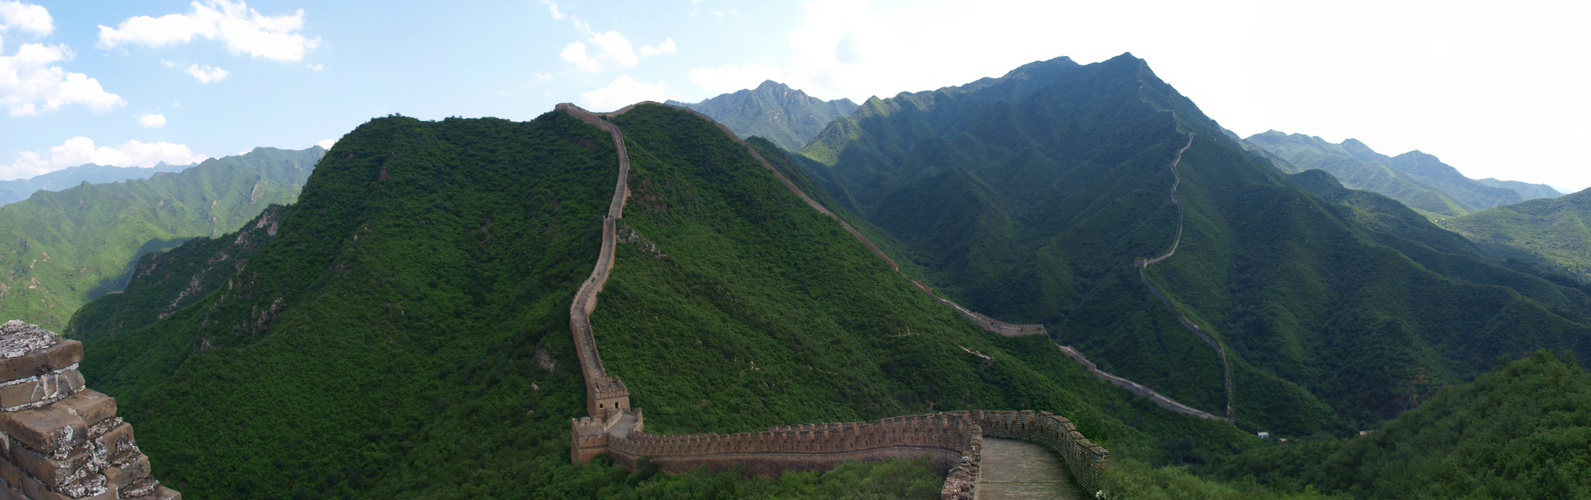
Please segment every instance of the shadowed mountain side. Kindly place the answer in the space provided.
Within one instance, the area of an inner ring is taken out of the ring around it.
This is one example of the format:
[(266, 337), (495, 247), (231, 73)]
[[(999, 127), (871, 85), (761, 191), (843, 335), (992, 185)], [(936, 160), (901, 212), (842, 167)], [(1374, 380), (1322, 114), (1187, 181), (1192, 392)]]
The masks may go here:
[(1125, 55), (1083, 67), (1064, 59), (1030, 64), (997, 79), (865, 103), (853, 116), (837, 121), (802, 151), (809, 173), (904, 247), (897, 260), (917, 264), (940, 291), (971, 309), (1010, 321), (1043, 322), (1059, 342), (1072, 345), (1107, 372), (1122, 376), (1197, 409), (1221, 414), (1226, 402), (1220, 357), (1178, 323), (1139, 282), (1132, 261), (1165, 253), (1177, 225), (1178, 209), (1165, 194), (1175, 180), (1166, 167), (1188, 138), (1177, 127), (1198, 134), (1179, 166), (1186, 229), (1175, 256), (1147, 269), (1145, 276), (1189, 322), (1229, 349), (1233, 406), (1240, 426), (1297, 434), (1367, 425), (1412, 407), (1442, 384), (1468, 380), (1496, 353), (1547, 347), (1588, 349), (1585, 294), (1537, 277), (1488, 264), (1459, 238), (1389, 207), (1369, 212), (1322, 200), (1275, 170), (1265, 156), (1247, 152), (1138, 59)]

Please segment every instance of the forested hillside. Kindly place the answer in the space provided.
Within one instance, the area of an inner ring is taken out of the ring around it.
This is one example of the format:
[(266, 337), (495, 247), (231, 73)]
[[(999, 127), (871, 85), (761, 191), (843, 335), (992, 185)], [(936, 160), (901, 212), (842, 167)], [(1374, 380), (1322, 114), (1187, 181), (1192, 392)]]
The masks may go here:
[(1218, 461), (1203, 469), (1211, 475), (1265, 483), (1280, 491), (1317, 491), (1350, 494), (1357, 498), (1583, 498), (1591, 494), (1591, 453), (1585, 445), (1591, 440), (1591, 376), (1577, 363), (1573, 354), (1541, 351), (1519, 360), (1501, 359), (1501, 365), (1472, 382), (1443, 389), (1430, 400), (1369, 433), (1349, 440), (1317, 439), (1259, 447)]
[(0, 207), (0, 317), (24, 319), (59, 332), (80, 306), (91, 299), (122, 289), (136, 259), (151, 252), (168, 249), (196, 236), (216, 236), (234, 231), (270, 205), (292, 202), (325, 150), (317, 146), (300, 152), (261, 147), (244, 155), (209, 160), (179, 173), (158, 173), (151, 178), (106, 184), (84, 184), (57, 192), (41, 192), (24, 201)]
[[(122, 401), (161, 477), (192, 495), (243, 498), (322, 494), (379, 498), (408, 493), (424, 496), (646, 496), (701, 489), (739, 496), (882, 486), (893, 495), (943, 481), (911, 462), (847, 466), (825, 475), (790, 475), (775, 481), (722, 474), (634, 475), (602, 459), (585, 466), (569, 466), (569, 417), (582, 414), (583, 394), (566, 315), (572, 294), (596, 257), (602, 212), (612, 189), (616, 161), (606, 134), (555, 111), (525, 124), (486, 119), (422, 122), (398, 116), (373, 120), (346, 136), (317, 168), (297, 205), (268, 211), (241, 233), (192, 241), (162, 256), (146, 258), (128, 292), (85, 309), (73, 323), (80, 333), (121, 329), (113, 336), (87, 335), (85, 370), (101, 389)], [(628, 383), (653, 432), (738, 431), (804, 422), (856, 420), (945, 409), (1045, 409), (1069, 415), (1093, 438), (1135, 463), (1171, 462), (1161, 443), (1188, 440), (1190, 453), (1215, 454), (1255, 444), (1249, 434), (1217, 422), (1171, 413), (1093, 378), (1044, 337), (1008, 338), (989, 335), (921, 293), (838, 226), (790, 193), (740, 145), (703, 119), (665, 106), (643, 105), (613, 119), (625, 132), (633, 165), (617, 266), (592, 319), (607, 367)], [(146, 304), (177, 304), (170, 316), (152, 317)], [(198, 299), (183, 296), (184, 283), (201, 283)]]
[[(1024, 66), (999, 79), (869, 101), (852, 117), (834, 122), (803, 151), (808, 171), (830, 188), (831, 195), (898, 240), (935, 285), (971, 308), (1008, 321), (1043, 322), (1060, 342), (1076, 346), (1104, 369), (1215, 414), (1227, 403), (1221, 354), (1184, 328), (1137, 277), (1134, 260), (1176, 252), (1144, 272), (1182, 315), (1228, 350), (1239, 427), (1299, 434), (1362, 428), (1416, 406), (1442, 385), (1470, 380), (1497, 354), (1528, 352), (1540, 347), (1591, 349), (1588, 300), (1581, 291), (1487, 263), (1397, 202), (1370, 211), (1322, 199), (1279, 171), (1264, 156), (1247, 151), (1136, 58), (1125, 56), (1083, 67), (1063, 58)], [(1192, 141), (1174, 172), (1169, 168), (1192, 133)]]
[(1498, 207), (1465, 216), (1437, 221), (1440, 226), (1463, 235), (1481, 246), (1506, 257), (1522, 260), (1549, 270), (1569, 276), (1583, 283), (1591, 283), (1591, 224), (1591, 191), (1582, 191), (1558, 198), (1533, 200), (1518, 204)]

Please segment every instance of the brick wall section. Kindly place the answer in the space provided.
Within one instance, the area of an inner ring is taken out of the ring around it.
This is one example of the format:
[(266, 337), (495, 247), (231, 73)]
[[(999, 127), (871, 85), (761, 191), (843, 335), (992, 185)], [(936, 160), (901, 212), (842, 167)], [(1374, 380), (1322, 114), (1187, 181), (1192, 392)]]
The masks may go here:
[(180, 499), (180, 494), (167, 488), (150, 476), (150, 463), (135, 443), (131, 426), (116, 416), (115, 399), (84, 387), (84, 381), (77, 368), (84, 354), (78, 341), (63, 339), (55, 333), (14, 319), (0, 326), (0, 500), (15, 499), (55, 500), (72, 499), (154, 499), (169, 500)]

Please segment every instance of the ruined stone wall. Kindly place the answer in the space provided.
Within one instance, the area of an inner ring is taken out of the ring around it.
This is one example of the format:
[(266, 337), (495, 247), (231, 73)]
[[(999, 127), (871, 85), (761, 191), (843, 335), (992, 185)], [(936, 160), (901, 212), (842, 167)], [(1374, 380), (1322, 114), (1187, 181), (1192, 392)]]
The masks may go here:
[(116, 416), (115, 399), (87, 388), (77, 366), (83, 356), (82, 344), (15, 319), (0, 326), (0, 499), (180, 499), (180, 494), (161, 485), (150, 474), (150, 463), (135, 443), (131, 426)]
[(570, 325), (587, 390), (588, 415), (601, 418), (611, 411), (630, 408), (627, 388), (615, 377), (608, 376), (602, 363), (588, 316), (595, 310), (598, 295), (608, 279), (614, 262), (616, 239), (617, 220), (622, 218), (623, 208), (629, 194), (627, 180), (630, 163), (622, 135), (618, 127), (589, 112), (571, 104), (557, 104), (557, 109), (565, 112), (571, 116), (608, 132), (614, 141), (619, 167), (615, 189), (608, 213), (603, 222), (602, 240), (598, 260), (591, 274), (578, 290), (570, 310)]
[(1109, 452), (1084, 437), (1068, 419), (1047, 412), (1019, 411), (975, 411), (969, 411), (969, 418), (978, 424), (984, 436), (1002, 438), (1019, 439), (1043, 445), (1060, 455), (1067, 464), (1074, 480), (1089, 493), (1097, 495), (1104, 489), (1104, 473), (1109, 461)]
[(927, 455), (941, 473), (947, 475), (946, 498), (971, 498), (981, 454), (983, 433), (965, 411), (888, 418), (870, 422), (829, 423), (771, 427), (768, 431), (730, 434), (659, 435), (633, 431), (624, 437), (599, 435), (594, 422), (587, 418), (575, 427), (577, 436), (584, 432), (586, 440), (576, 439), (575, 450), (592, 450), (602, 444), (607, 445), (607, 453), (617, 462), (634, 468), (641, 457), (648, 457), (664, 471), (676, 474), (702, 465), (717, 470), (726, 470), (739, 463), (752, 473), (775, 475), (785, 471), (826, 470), (845, 460), (874, 460), (890, 458), (915, 458)]

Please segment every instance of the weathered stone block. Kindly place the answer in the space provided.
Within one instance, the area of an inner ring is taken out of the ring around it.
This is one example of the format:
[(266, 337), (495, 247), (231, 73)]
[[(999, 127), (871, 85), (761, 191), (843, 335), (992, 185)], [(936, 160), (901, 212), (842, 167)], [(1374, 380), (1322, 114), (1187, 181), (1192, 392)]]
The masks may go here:
[(11, 448), (8, 458), (16, 467), (36, 478), (52, 490), (58, 490), (84, 478), (91, 474), (90, 466), (94, 458), (87, 447), (79, 447), (64, 458), (58, 459), (47, 457), (25, 447), (19, 446)]
[(50, 488), (38, 479), (23, 472), (21, 488), (28, 498), (36, 500), (118, 500), (118, 490), (113, 486), (108, 485), (105, 477), (100, 474), (90, 474), (80, 480), (60, 489)]
[(20, 489), (22, 482), (22, 472), (14, 465), (10, 462), (5, 460), (0, 460), (0, 480), (3, 480), (9, 487)]
[[(55, 404), (72, 412), (81, 418), (89, 427), (115, 416), (117, 408), (114, 398), (90, 389), (85, 389)], [(70, 372), (76, 373), (76, 369)]]
[(149, 492), (138, 495), (130, 495), (123, 491), (123, 500), (181, 500), (181, 494), (162, 485), (156, 484)]
[(11, 412), (0, 412), (0, 430), (16, 441), (43, 453), (58, 456), (64, 455), (72, 445), (85, 442), (87, 437), (85, 421), (70, 411), (57, 405), (50, 405), (41, 407)]
[(134, 458), (130, 455), (141, 453), (134, 440), (132, 426), (125, 423), (120, 424), (108, 430), (102, 435), (94, 439), (97, 446), (103, 446), (108, 461), (116, 466)]
[(52, 401), (67, 397), (83, 389), (84, 379), (77, 369), (65, 369), (19, 380), (0, 387), (0, 409), (13, 408), (34, 403)]
[(74, 340), (59, 339), (55, 344), (17, 357), (0, 359), (0, 381), (10, 381), (35, 376), (69, 367), (83, 360), (82, 344)]
[(106, 476), (109, 483), (125, 490), (133, 482), (151, 477), (149, 459), (143, 454), (139, 453), (133, 455), (132, 459), (123, 461), (123, 465), (112, 465), (100, 471)]

